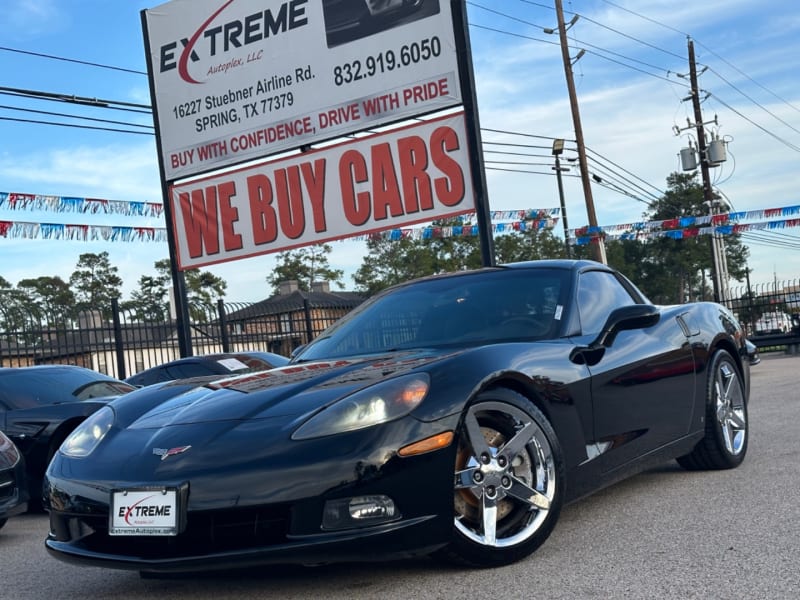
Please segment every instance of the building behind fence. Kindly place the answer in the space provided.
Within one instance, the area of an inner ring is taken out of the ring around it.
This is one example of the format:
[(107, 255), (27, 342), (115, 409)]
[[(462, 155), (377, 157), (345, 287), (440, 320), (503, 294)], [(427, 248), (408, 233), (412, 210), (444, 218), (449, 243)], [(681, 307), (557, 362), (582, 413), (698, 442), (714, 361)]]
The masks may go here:
[[(140, 320), (114, 302), (108, 309), (82, 312), (71, 326), (51, 327), (45, 320), (29, 315), (23, 324), (10, 329), (0, 320), (0, 367), (48, 364), (69, 364), (82, 366), (122, 379), (143, 370), (180, 357), (177, 328), (174, 320)], [(283, 282), (279, 294), (258, 303), (218, 303), (213, 310), (192, 308), (190, 330), (193, 355), (250, 350), (261, 350), (289, 356), (298, 347), (307, 343), (362, 302), (364, 298), (353, 292), (331, 292), (327, 283), (314, 284), (311, 292), (300, 291), (296, 282)], [(794, 324), (794, 333), (800, 334), (800, 280), (734, 287), (724, 302), (740, 319), (749, 336), (758, 336), (759, 319), (770, 313), (785, 314)], [(112, 318), (103, 318), (102, 314), (110, 314)]]
[[(122, 379), (140, 371), (180, 357), (178, 331), (175, 321), (169, 318), (148, 320), (137, 319), (132, 311), (123, 310), (115, 300), (109, 308), (82, 312), (69, 326), (52, 327), (43, 319), (29, 315), (21, 325), (9, 328), (7, 323), (0, 322), (0, 367), (51, 364), (68, 364), (81, 366)], [(250, 350), (268, 351), (288, 356), (298, 347), (307, 343), (362, 302), (364, 298), (352, 292), (331, 292), (327, 283), (314, 284), (311, 292), (300, 291), (296, 282), (283, 282), (278, 295), (257, 303), (225, 303), (221, 301), (212, 309), (192, 307), (189, 328), (193, 355)]]

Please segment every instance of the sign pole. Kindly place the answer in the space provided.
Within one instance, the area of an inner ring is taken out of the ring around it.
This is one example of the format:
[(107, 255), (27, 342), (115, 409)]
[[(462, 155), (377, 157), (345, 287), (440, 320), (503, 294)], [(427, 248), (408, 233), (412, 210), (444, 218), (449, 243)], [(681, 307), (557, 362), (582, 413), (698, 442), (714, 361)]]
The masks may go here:
[(470, 149), (470, 161), (474, 192), (482, 261), (483, 266), (495, 266), (495, 257), (490, 208), (488, 198), (480, 125), (475, 88), (472, 57), (465, 0), (451, 0), (455, 37), (459, 58), (458, 63), (462, 100), (466, 118), (467, 136)]
[(164, 165), (157, 103), (153, 75), (154, 71), (149, 50), (150, 43), (145, 11), (141, 11), (141, 18), (145, 47), (145, 52), (155, 130), (155, 136), (158, 159), (164, 215), (166, 226), (171, 278), (173, 285), (174, 293), (171, 300), (174, 304), (177, 333), (180, 357), (192, 356), (192, 347), (189, 323), (188, 301), (184, 275), (177, 267), (177, 248), (173, 224), (171, 200), (169, 196), (170, 181), (167, 180)]

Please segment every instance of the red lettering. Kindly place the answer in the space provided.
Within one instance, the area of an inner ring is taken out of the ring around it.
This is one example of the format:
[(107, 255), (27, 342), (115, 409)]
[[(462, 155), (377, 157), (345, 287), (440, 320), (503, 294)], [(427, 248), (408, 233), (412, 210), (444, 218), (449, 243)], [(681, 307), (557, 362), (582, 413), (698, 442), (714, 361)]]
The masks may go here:
[(278, 233), (277, 216), (272, 204), (273, 200), (273, 191), (270, 179), (261, 173), (247, 178), (248, 196), (250, 208), (254, 242), (258, 245), (274, 242), (277, 238)]
[(446, 206), (451, 207), (456, 206), (464, 200), (465, 188), (464, 174), (458, 162), (446, 154), (460, 148), (457, 132), (446, 126), (442, 126), (433, 131), (430, 142), (432, 163), (446, 176), (434, 179), (434, 187), (437, 199)]
[(303, 197), (300, 179), (300, 169), (296, 166), (291, 166), (286, 169), (280, 169), (275, 172), (275, 176), (277, 192), (278, 212), (282, 232), (290, 239), (297, 239), (302, 235), (305, 228)]
[(390, 146), (387, 142), (373, 146), (371, 150), (371, 164), (374, 211), (374, 219), (378, 221), (387, 219), (387, 211), (394, 217), (403, 216), (402, 201)]
[(216, 187), (210, 186), (203, 191), (203, 189), (194, 189), (191, 193), (181, 192), (178, 199), (182, 216), (186, 239), (190, 257), (195, 258), (202, 256), (204, 246), (208, 255), (219, 253), (218, 224)]
[(312, 207), (312, 212), (315, 232), (319, 233), (327, 231), (326, 217), (324, 208), (325, 192), (325, 183), (326, 159), (321, 158), (312, 163), (302, 163), (301, 169), (306, 187), (308, 191)]
[(405, 209), (405, 213), (413, 213), (422, 210), (430, 210), (434, 208), (431, 183), (430, 177), (426, 171), (428, 167), (428, 157), (427, 150), (424, 140), (418, 136), (410, 136), (398, 140), (399, 159)]
[(233, 226), (239, 219), (238, 209), (231, 204), (232, 197), (236, 195), (236, 188), (234, 182), (226, 182), (218, 186), (219, 194), (219, 210), (222, 223), (223, 242), (226, 251), (238, 250), (242, 248), (243, 244), (241, 235), (236, 233)]
[(366, 161), (365, 159), (357, 150), (349, 150), (343, 153), (339, 163), (339, 172), (344, 215), (353, 226), (363, 226), (369, 219), (371, 213), (369, 192), (356, 192), (356, 184), (369, 182)]

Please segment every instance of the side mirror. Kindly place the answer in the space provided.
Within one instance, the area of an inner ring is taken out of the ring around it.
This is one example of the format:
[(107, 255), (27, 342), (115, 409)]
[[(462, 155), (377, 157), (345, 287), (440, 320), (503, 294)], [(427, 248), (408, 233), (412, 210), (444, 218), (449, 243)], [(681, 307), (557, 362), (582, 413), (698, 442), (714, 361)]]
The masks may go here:
[(610, 347), (619, 332), (627, 330), (642, 329), (655, 325), (660, 320), (660, 313), (657, 307), (651, 305), (638, 304), (621, 307), (612, 311), (598, 336), (591, 346), (595, 346)]
[(607, 348), (611, 347), (618, 333), (626, 330), (643, 329), (655, 325), (660, 320), (660, 313), (657, 307), (647, 304), (637, 304), (620, 307), (611, 312), (597, 337), (588, 346), (575, 348), (572, 352), (570, 357), (572, 361), (581, 364), (594, 365), (599, 362)]

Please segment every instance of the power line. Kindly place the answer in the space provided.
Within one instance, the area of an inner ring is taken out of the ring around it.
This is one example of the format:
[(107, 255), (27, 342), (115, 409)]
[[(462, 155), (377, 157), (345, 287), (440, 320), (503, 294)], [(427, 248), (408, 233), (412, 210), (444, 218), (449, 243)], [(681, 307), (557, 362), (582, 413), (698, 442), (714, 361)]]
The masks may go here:
[(27, 108), (16, 107), (7, 105), (0, 105), (0, 109), (10, 110), (50, 116), (57, 116), (82, 120), (134, 127), (138, 127), (147, 128), (153, 130), (154, 126), (153, 125), (141, 124), (103, 119), (77, 115), (72, 114), (38, 110)]
[(74, 104), (84, 105), (95, 108), (106, 108), (131, 112), (138, 112), (143, 114), (147, 114), (151, 113), (152, 109), (150, 105), (80, 96), (10, 87), (0, 86), (0, 94), (39, 100), (64, 102)]
[(768, 114), (790, 129), (797, 133), (800, 133), (800, 131), (765, 107), (757, 101), (736, 86), (711, 67), (706, 66), (708, 70), (713, 73), (732, 88)]
[(627, 174), (636, 179), (640, 182), (650, 187), (663, 197), (666, 193), (665, 191), (651, 184), (645, 180), (628, 171), (613, 161), (587, 146), (586, 149), (588, 152), (596, 157), (600, 160), (606, 161)]
[(645, 16), (634, 11), (621, 6), (609, 0), (601, 0), (604, 2), (618, 9), (655, 24), (677, 33), (678, 33), (684, 36), (688, 36), (688, 34), (651, 18)]
[(15, 53), (39, 57), (54, 60), (78, 64), (134, 74), (147, 75), (146, 72), (98, 63), (74, 59), (53, 55), (5, 47), (0, 46), (0, 50)]
[(727, 65), (756, 85), (797, 112), (800, 112), (800, 109), (785, 99), (755, 80), (737, 67), (725, 59), (703, 44), (696, 40), (695, 40), (699, 46), (703, 47), (708, 52), (713, 55)]
[(800, 152), (800, 147), (797, 146), (770, 131), (754, 121), (724, 101), (718, 96), (714, 94), (710, 94), (710, 97), (715, 99), (718, 102), (748, 122), (786, 146), (791, 149), (797, 152)]
[(0, 120), (5, 121), (47, 125), (76, 128), (80, 129), (97, 130), (122, 133), (128, 133), (142, 135), (155, 135), (151, 132), (143, 131), (126, 130), (94, 126), (82, 125), (48, 121), (7, 117), (0, 116)]

